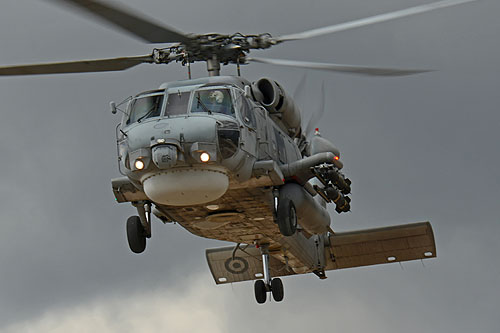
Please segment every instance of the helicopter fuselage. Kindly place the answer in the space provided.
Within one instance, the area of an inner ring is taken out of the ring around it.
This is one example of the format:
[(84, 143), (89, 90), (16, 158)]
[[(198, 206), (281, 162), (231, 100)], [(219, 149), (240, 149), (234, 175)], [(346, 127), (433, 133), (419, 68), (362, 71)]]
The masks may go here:
[[(151, 213), (165, 223), (177, 223), (193, 234), (203, 237), (237, 243), (234, 248), (208, 249), (205, 255), (216, 284), (264, 278), (255, 285), (271, 290), (282, 290), (279, 286), (272, 286), (272, 277), (313, 272), (323, 279), (327, 270), (390, 262), (397, 258), (404, 261), (436, 255), (431, 227), (428, 223), (342, 235), (334, 233), (330, 226), (330, 216), (326, 208), (326, 203), (335, 203), (337, 213), (350, 211), (350, 182), (340, 171), (343, 166), (339, 160), (340, 152), (316, 131), (311, 139), (301, 132), (300, 111), (279, 84), (269, 79), (261, 79), (253, 83), (239, 77), (212, 77), (167, 83), (156, 90), (139, 94), (131, 99), (117, 129), (119, 169), (125, 177), (112, 180), (113, 191), (118, 202), (129, 202), (137, 208), (138, 216), (131, 216), (127, 222), (127, 237), (132, 251), (139, 254), (145, 250), (146, 238), (151, 237)], [(254, 258), (259, 252), (262, 257), (261, 261)]]
[[(165, 222), (177, 222), (194, 234), (204, 237), (246, 244), (270, 244), (271, 248), (282, 248), (285, 242), (288, 249), (287, 260), (299, 271), (312, 270), (316, 265), (313, 259), (315, 249), (309, 245), (310, 253), (304, 256), (303, 246), (294, 243), (314, 244), (310, 234), (327, 234), (330, 219), (325, 207), (325, 201), (319, 196), (313, 198), (300, 186), (297, 202), (307, 209), (299, 217), (309, 229), (292, 237), (283, 237), (275, 221), (277, 194), (276, 188), (288, 182), (301, 182), (292, 175), (284, 174), (280, 167), (296, 163), (303, 158), (296, 139), (285, 132), (282, 124), (276, 122), (268, 110), (248, 93), (249, 81), (238, 77), (215, 77), (195, 80), (188, 80), (164, 84), (157, 90), (139, 94), (131, 100), (117, 132), (119, 161), (120, 170), (136, 188), (136, 197), (122, 201), (151, 202), (155, 205), (154, 214)], [(119, 185), (114, 181), (115, 194), (119, 202)], [(327, 159), (332, 159), (334, 154), (328, 153)]]
[[(190, 80), (164, 84), (157, 90), (140, 94), (131, 100), (127, 111), (124, 115), (118, 136), (120, 171), (148, 194), (152, 195), (154, 202), (162, 204), (180, 206), (206, 203), (218, 198), (233, 184), (240, 184), (251, 180), (254, 163), (259, 160), (272, 160), (282, 165), (302, 158), (301, 153), (293, 139), (271, 120), (267, 110), (245, 94), (244, 87), (251, 84), (246, 80), (233, 77), (217, 77), (208, 79)], [(170, 188), (160, 185), (163, 189), (156, 188), (153, 183), (165, 182), (170, 184)], [(213, 184), (202, 184), (201, 180), (213, 179)], [(171, 183), (174, 178), (177, 182), (178, 189)], [(219, 97), (219, 102), (214, 100)]]

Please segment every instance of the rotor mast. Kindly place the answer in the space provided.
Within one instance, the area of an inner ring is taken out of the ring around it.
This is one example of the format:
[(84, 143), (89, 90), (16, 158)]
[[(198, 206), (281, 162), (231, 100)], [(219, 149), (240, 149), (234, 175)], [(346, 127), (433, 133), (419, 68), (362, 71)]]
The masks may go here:
[(207, 65), (207, 69), (209, 76), (210, 77), (219, 76), (220, 74), (220, 62), (216, 54), (214, 54), (213, 53), (212, 58), (206, 60)]

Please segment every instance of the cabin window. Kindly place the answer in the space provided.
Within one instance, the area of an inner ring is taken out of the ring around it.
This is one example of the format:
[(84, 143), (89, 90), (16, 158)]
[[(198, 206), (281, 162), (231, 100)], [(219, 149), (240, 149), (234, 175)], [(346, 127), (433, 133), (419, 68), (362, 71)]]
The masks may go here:
[(205, 90), (199, 90), (194, 92), (193, 100), (192, 103), (191, 112), (195, 113), (204, 112), (209, 114), (214, 113), (224, 114), (235, 117), (235, 113), (229, 89), (209, 89)]
[(166, 110), (165, 115), (168, 116), (173, 116), (185, 114), (187, 113), (190, 94), (190, 92), (179, 92), (177, 93), (172, 93), (168, 95)]
[(159, 117), (162, 109), (164, 96), (162, 95), (150, 95), (148, 96), (140, 96), (135, 98), (131, 101), (129, 105), (128, 112), (129, 116), (126, 125), (141, 121), (148, 118)]

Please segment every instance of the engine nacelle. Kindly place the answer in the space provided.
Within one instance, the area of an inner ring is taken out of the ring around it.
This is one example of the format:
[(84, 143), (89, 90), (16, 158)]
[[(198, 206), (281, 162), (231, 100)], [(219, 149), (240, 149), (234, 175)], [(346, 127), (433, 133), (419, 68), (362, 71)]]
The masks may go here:
[(262, 78), (252, 84), (252, 92), (254, 97), (257, 101), (261, 102), (271, 115), (278, 113), (279, 115), (276, 120), (277, 122), (281, 122), (288, 131), (291, 136), (294, 136), (300, 132), (301, 124), (301, 112), (293, 100), (277, 82), (267, 78)]

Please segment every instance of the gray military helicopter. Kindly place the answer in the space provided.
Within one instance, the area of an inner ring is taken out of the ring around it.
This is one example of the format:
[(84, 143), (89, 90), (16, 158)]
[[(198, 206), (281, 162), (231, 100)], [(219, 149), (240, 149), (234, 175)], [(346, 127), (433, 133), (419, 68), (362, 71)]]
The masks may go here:
[[(164, 223), (177, 223), (195, 235), (236, 243), (235, 246), (206, 250), (206, 258), (216, 284), (222, 284), (255, 279), (254, 291), (257, 303), (265, 303), (269, 291), (275, 301), (283, 301), (284, 289), (280, 276), (314, 273), (321, 279), (326, 279), (325, 271), (346, 268), (437, 257), (431, 223), (426, 222), (374, 229), (337, 233), (332, 230), (327, 204), (334, 203), (336, 213), (350, 212), (351, 181), (343, 175), (339, 150), (316, 131), (312, 131), (313, 123), (303, 126), (301, 111), (280, 84), (268, 77), (252, 82), (240, 77), (240, 66), (253, 62), (374, 76), (398, 76), (422, 73), (427, 70), (394, 69), (248, 57), (249, 51), (256, 49), (266, 49), (285, 42), (315, 37), (473, 1), (469, 0), (447, 0), (276, 38), (267, 33), (254, 35), (186, 34), (139, 16), (119, 6), (97, 0), (53, 0), (91, 14), (150, 43), (166, 43), (168, 47), (155, 49), (149, 55), (105, 59), (0, 67), (0, 75), (19, 75), (119, 71), (144, 63), (157, 64), (180, 63), (188, 68), (189, 80), (164, 83), (157, 89), (141, 93), (127, 100), (125, 110), (111, 102), (112, 113), (120, 112), (122, 119), (116, 129), (119, 170), (123, 177), (111, 180), (117, 202), (130, 202), (137, 210), (137, 216), (131, 216), (126, 223), (128, 242), (133, 253), (142, 253), (151, 234), (152, 213)], [(206, 61), (208, 77), (191, 80), (190, 63)], [(221, 64), (236, 64), (238, 76), (220, 76)]]

